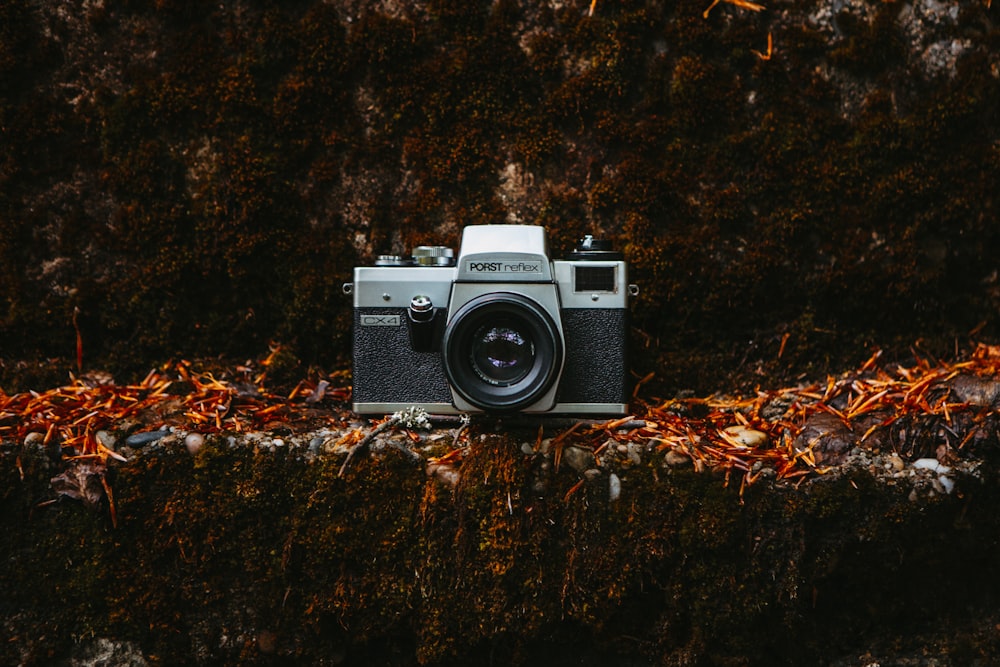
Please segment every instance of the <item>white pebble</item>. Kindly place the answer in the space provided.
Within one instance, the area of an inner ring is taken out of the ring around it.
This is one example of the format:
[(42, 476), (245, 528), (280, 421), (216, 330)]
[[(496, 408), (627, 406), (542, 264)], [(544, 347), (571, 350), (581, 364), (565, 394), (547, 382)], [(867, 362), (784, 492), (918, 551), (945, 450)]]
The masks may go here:
[(954, 489), (955, 482), (949, 477), (944, 475), (939, 475), (938, 479), (941, 489), (945, 494), (950, 494)]
[(614, 472), (609, 475), (609, 498), (610, 502), (615, 502), (619, 499), (621, 492), (621, 482), (619, 478)]
[(936, 458), (922, 458), (914, 461), (912, 466), (917, 469), (925, 469), (944, 474), (950, 472), (952, 468), (941, 464)]
[(185, 445), (189, 453), (193, 455), (197, 453), (203, 445), (205, 441), (204, 436), (199, 433), (191, 432), (185, 438)]
[(738, 444), (747, 447), (765, 447), (768, 443), (768, 436), (763, 432), (740, 425), (734, 425), (724, 429), (724, 433)]

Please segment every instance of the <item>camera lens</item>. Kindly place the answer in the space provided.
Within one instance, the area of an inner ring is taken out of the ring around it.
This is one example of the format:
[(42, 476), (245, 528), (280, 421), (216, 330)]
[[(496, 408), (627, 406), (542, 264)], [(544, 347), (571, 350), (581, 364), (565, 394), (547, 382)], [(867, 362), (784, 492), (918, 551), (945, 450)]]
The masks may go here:
[(531, 369), (531, 364), (534, 357), (534, 346), (531, 340), (516, 329), (508, 326), (498, 326), (484, 325), (473, 335), (471, 348), (471, 360), (473, 368), (483, 381), (498, 386), (509, 386), (523, 379)]
[(508, 411), (523, 408), (536, 401), (551, 388), (561, 369), (563, 352), (560, 333), (552, 318), (542, 306), (523, 295), (502, 292), (485, 294), (469, 301), (456, 312), (446, 328), (442, 344), (442, 352), (445, 371), (453, 388), (472, 405), (488, 411)]

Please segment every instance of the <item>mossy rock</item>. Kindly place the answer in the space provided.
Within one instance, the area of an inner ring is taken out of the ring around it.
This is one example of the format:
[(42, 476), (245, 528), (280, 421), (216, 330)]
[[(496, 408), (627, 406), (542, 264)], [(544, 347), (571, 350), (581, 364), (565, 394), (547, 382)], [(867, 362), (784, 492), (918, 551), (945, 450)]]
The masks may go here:
[(453, 665), (494, 661), (506, 664), (826, 664), (890, 647), (946, 657), (952, 650), (985, 664), (1000, 657), (1000, 647), (982, 637), (996, 607), (997, 470), (984, 464), (977, 477), (961, 477), (951, 495), (911, 495), (906, 488), (851, 468), (796, 483), (761, 480), (742, 490), (719, 474), (666, 465), (660, 456), (620, 470), (621, 495), (611, 499), (608, 470), (582, 476), (565, 467), (557, 472), (523, 444), (535, 442), (536, 432), (493, 434), (474, 427), (456, 477), (435, 476), (391, 448), (376, 456), (356, 458), (341, 475), (342, 454), (311, 455), (299, 447), (259, 447), (240, 437), (214, 436), (192, 457), (177, 438), (150, 447), (105, 474), (115, 502), (92, 510), (66, 498), (52, 503), (48, 480), (55, 470), (44, 452), (4, 444), (0, 465), (5, 483), (2, 497), (4, 630), (3, 662), (45, 665), (91, 649), (98, 639), (141, 655), (150, 664), (342, 664)]

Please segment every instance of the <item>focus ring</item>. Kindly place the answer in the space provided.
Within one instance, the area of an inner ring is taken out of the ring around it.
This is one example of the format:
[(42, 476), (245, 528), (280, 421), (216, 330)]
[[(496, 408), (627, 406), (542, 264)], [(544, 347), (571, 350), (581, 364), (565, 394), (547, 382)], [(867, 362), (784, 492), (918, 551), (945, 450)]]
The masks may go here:
[[(537, 401), (552, 387), (562, 366), (563, 352), (561, 333), (549, 313), (540, 304), (520, 294), (497, 292), (482, 295), (471, 300), (459, 308), (447, 325), (442, 342), (442, 359), (445, 372), (454, 390), (471, 404), (483, 410), (498, 412), (522, 409)], [(495, 342), (484, 337), (494, 338), (497, 331), (503, 331), (508, 338), (517, 338), (517, 343), (500, 349), (500, 356), (516, 351), (516, 358), (510, 360), (511, 364), (529, 364), (522, 370), (483, 368), (483, 360), (494, 361), (490, 355), (481, 350)]]

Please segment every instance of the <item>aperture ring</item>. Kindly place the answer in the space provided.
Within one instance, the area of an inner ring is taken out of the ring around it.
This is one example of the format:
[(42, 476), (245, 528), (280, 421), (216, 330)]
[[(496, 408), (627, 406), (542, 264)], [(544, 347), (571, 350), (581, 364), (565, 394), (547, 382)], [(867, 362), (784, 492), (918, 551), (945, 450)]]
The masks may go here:
[[(563, 349), (560, 331), (546, 309), (529, 297), (509, 292), (493, 292), (476, 297), (459, 308), (447, 325), (442, 342), (442, 359), (445, 372), (454, 390), (472, 405), (487, 411), (501, 412), (522, 409), (537, 401), (552, 387), (562, 366)], [(476, 366), (477, 355), (473, 352), (478, 342), (477, 337), (485, 328), (492, 330), (502, 328), (512, 330), (531, 343), (530, 368), (515, 375), (512, 382), (490, 382), (491, 369)]]

